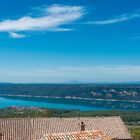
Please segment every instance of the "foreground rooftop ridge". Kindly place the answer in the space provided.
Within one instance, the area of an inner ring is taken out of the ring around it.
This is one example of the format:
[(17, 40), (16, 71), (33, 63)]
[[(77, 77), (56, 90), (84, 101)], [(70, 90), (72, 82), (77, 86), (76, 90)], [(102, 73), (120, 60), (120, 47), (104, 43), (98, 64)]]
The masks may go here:
[(100, 130), (93, 130), (91, 131), (85, 131), (66, 133), (61, 133), (47, 134), (43, 136), (40, 140), (100, 140), (98, 139), (103, 140), (111, 140), (107, 135)]
[(120, 117), (116, 116), (117, 117), (83, 117), (77, 118), (79, 117), (71, 118), (1, 118), (0, 121), (0, 131), (3, 135), (3, 139), (1, 140), (40, 140), (44, 134), (64, 133), (79, 132), (80, 128), (80, 123), (83, 122), (84, 122), (85, 126), (85, 131), (97, 130), (101, 130), (103, 132), (108, 136), (111, 138), (115, 138), (118, 140), (131, 140), (132, 138), (124, 124)]

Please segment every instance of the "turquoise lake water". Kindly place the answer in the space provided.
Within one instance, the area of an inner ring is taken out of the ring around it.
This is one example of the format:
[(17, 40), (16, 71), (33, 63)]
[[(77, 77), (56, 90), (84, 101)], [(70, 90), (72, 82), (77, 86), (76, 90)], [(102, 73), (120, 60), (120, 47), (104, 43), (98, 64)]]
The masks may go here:
[(113, 102), (103, 101), (85, 100), (72, 99), (58, 98), (45, 98), (21, 97), (0, 97), (0, 108), (4, 108), (12, 106), (26, 106), (39, 107), (43, 107), (57, 109), (67, 109), (74, 110), (89, 111), (94, 110), (92, 111), (101, 110), (127, 110), (136, 111), (140, 111), (140, 103), (122, 102)]

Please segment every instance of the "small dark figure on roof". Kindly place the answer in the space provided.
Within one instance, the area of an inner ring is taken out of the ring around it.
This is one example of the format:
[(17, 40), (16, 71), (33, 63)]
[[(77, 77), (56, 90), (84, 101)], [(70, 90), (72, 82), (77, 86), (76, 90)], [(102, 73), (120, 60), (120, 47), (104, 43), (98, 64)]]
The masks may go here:
[(82, 121), (81, 124), (81, 131), (85, 131), (85, 125)]
[(2, 140), (2, 138), (3, 134), (1, 132), (0, 134), (0, 140)]

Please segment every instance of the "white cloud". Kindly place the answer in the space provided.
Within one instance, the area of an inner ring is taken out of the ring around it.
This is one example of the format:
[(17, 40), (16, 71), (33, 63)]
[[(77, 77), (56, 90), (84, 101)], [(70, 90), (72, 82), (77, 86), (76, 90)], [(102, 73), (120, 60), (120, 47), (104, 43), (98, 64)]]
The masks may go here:
[(23, 34), (20, 34), (12, 32), (9, 32), (9, 37), (14, 38), (24, 38), (27, 37)]
[(59, 32), (64, 32), (76, 30), (72, 28), (50, 28), (52, 29), (48, 31)]
[(40, 15), (35, 17), (33, 16), (25, 16), (18, 19), (13, 20), (13, 19), (4, 20), (0, 22), (0, 32), (10, 32), (10, 36), (13, 37), (24, 37), (18, 32), (33, 31), (38, 31), (42, 30), (49, 31), (69, 31), (73, 29), (67, 29), (59, 28), (63, 25), (69, 24), (81, 18), (84, 14), (84, 8), (80, 6), (69, 6), (57, 5), (53, 5), (49, 7), (44, 7), (39, 9), (38, 11), (38, 15)]
[(110, 19), (97, 21), (87, 22), (87, 24), (103, 25), (111, 24), (118, 23), (126, 21), (133, 19), (138, 18), (140, 17), (140, 14), (139, 13), (135, 13), (133, 14), (124, 14), (117, 17), (112, 18)]

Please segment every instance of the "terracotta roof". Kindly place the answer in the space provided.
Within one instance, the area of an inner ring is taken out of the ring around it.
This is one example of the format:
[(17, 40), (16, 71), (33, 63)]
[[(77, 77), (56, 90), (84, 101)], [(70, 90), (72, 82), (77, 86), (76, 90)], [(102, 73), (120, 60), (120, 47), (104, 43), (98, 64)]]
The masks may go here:
[(86, 131), (89, 130), (100, 130), (106, 133), (109, 137), (114, 138), (120, 139), (122, 140), (131, 139), (131, 137), (128, 131), (125, 126), (120, 117), (82, 117), (80, 118), (18, 118), (0, 119), (0, 132), (4, 133), (3, 134), (3, 140), (36, 140), (40, 139), (43, 134), (52, 133), (59, 133), (78, 132), (80, 129), (80, 122), (84, 122)]
[(99, 130), (95, 130), (91, 131), (85, 131), (79, 132), (63, 133), (59, 133), (47, 134), (43, 136), (40, 140), (111, 140), (108, 136), (101, 131)]

